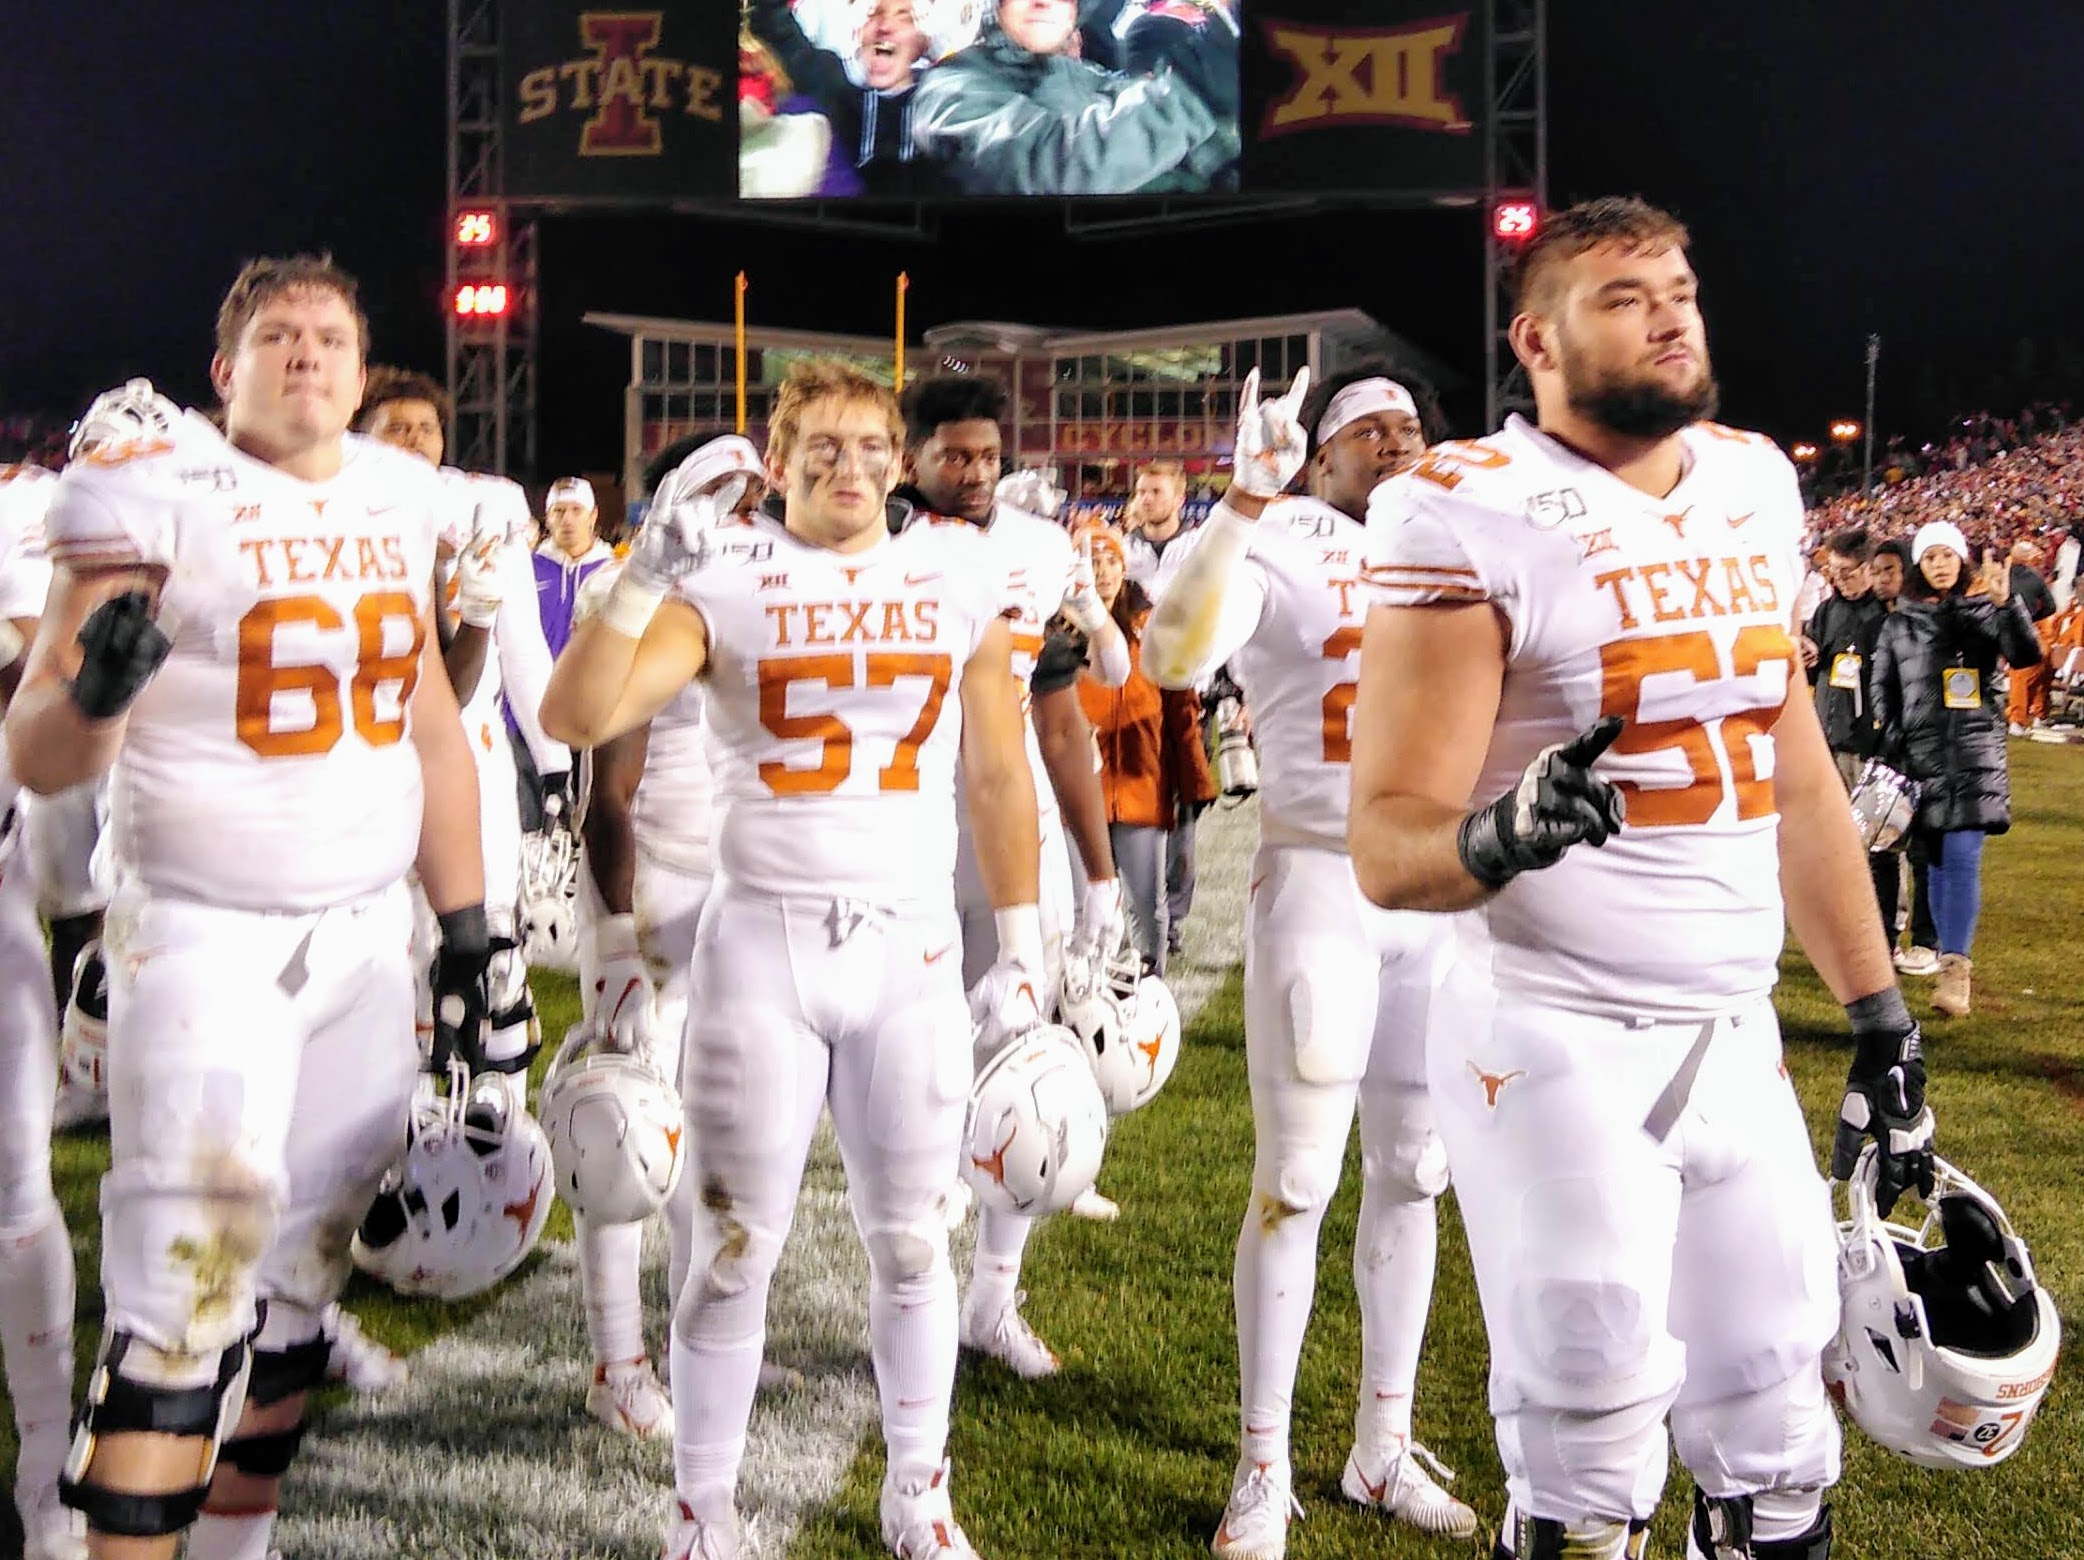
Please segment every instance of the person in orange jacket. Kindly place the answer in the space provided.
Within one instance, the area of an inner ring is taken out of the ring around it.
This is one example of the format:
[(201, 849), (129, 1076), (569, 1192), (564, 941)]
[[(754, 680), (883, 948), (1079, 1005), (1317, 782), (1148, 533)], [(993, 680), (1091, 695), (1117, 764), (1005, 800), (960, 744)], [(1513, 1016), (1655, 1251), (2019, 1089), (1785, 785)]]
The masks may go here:
[(1146, 592), (1127, 577), (1122, 539), (1112, 528), (1099, 524), (1080, 531), (1081, 540), (1090, 540), (1096, 588), (1128, 640), (1131, 662), (1130, 677), (1121, 688), (1105, 688), (1088, 675), (1079, 682), (1080, 699), (1099, 750), (1110, 837), (1130, 914), (1132, 939), (1147, 966), (1163, 975), (1166, 955), (1164, 873), (1166, 837), (1182, 803), (1199, 807), (1213, 802), (1218, 794), (1200, 731), (1200, 701), (1191, 690), (1163, 691), (1141, 670), (1141, 633), (1152, 605)]

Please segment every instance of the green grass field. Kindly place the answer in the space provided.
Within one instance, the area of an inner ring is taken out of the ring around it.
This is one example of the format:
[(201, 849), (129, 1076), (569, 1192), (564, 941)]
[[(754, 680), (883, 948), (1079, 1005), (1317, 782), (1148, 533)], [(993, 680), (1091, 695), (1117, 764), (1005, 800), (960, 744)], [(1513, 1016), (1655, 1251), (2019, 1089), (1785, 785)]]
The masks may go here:
[[(1033, 1384), (967, 1361), (958, 1382), (954, 1442), (957, 1513), (986, 1557), (1205, 1555), (1236, 1452), (1236, 1369), (1228, 1275), (1252, 1157), (1236, 976), (1193, 1024), (1179, 1069), (1161, 1102), (1118, 1126), (1104, 1183), (1126, 1211), (1112, 1227), (1053, 1220), (1030, 1246), (1028, 1315), (1067, 1361), (1061, 1376)], [(2073, 1328), (2084, 1283), (2084, 1230), (2073, 1224), (2084, 1154), (2084, 1016), (2072, 977), (2084, 928), (2077, 866), (2084, 857), (2084, 752), (2013, 742), (2017, 828), (1989, 848), (1976, 971), (1976, 1016), (1961, 1022), (1929, 1017), (1930, 981), (1907, 982), (1926, 1029), (1942, 1152), (1997, 1192), (2030, 1241), (2041, 1273)], [(1890, 1560), (1962, 1560), (1985, 1556), (2084, 1557), (2084, 1407), (2065, 1367), (2023, 1451), (1994, 1471), (1935, 1475), (1889, 1457), (1848, 1429), (1846, 1479), (1836, 1494), (1840, 1555)], [(1325, 1224), (1317, 1310), (1296, 1393), (1295, 1489), (1308, 1514), (1290, 1533), (1294, 1560), (1470, 1553), (1473, 1548), (1396, 1529), (1342, 1501), (1336, 1482), (1348, 1443), (1359, 1337), (1349, 1260), (1358, 1195), (1356, 1164)], [(1455, 1488), (1494, 1524), (1504, 1499), (1483, 1396), (1487, 1354), (1452, 1195), (1442, 1202), (1440, 1274), (1417, 1401), (1419, 1436), (1461, 1476)], [(1799, 954), (1787, 955), (1780, 1001), (1790, 1065), (1823, 1148), (1846, 1066), (1843, 1017)], [(882, 1454), (869, 1435), (838, 1502), (798, 1531), (789, 1554), (827, 1560), (882, 1555), (875, 1518)], [(103, 1137), (61, 1139), (54, 1164), (80, 1259), (79, 1352), (84, 1365), (98, 1329), (94, 1191), (107, 1154)], [(469, 1324), (497, 1295), (459, 1306), (409, 1305), (359, 1281), (351, 1300), (375, 1333), (410, 1349)], [(1679, 1554), (1684, 1475), (1676, 1470), (1652, 1546), (1658, 1555)], [(570, 982), (541, 983), (546, 1034), (554, 1040), (575, 1014)], [(569, 1239), (569, 1217), (559, 1208), (549, 1238)]]

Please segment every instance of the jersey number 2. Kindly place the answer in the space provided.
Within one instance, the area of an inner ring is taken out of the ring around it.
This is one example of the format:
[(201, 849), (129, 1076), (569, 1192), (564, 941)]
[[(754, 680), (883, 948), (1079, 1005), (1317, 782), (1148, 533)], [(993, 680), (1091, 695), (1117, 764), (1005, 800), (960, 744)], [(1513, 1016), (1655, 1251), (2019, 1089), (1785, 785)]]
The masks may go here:
[[(349, 625), (326, 599), (315, 595), (262, 599), (240, 619), (236, 690), (236, 729), (239, 740), (260, 757), (316, 756), (332, 749), (344, 733), (344, 704), (357, 734), (373, 748), (395, 744), (405, 733), (405, 713), (417, 682), (425, 629), (413, 598), (403, 591), (364, 594), (355, 604), (352, 615), (358, 646), (356, 665), (343, 696), (340, 680), (329, 666), (311, 663), (280, 664), (276, 658), (276, 635), (285, 626), (303, 624), (320, 633), (340, 631)], [(309, 696), (312, 711), (311, 722), (286, 728), (277, 725), (276, 694)], [(398, 654), (385, 654), (385, 624), (399, 618), (411, 624), (410, 644)], [(377, 689), (386, 681), (398, 683), (397, 716), (379, 716), (376, 706)]]
[[(783, 741), (818, 740), (822, 745), (818, 764), (802, 769), (774, 760), (759, 764), (760, 779), (778, 796), (820, 794), (836, 791), (852, 772), (854, 732), (834, 713), (795, 715), (788, 714), (789, 690), (799, 682), (817, 683), (834, 690), (855, 688), (855, 656), (847, 654), (768, 658), (757, 663), (761, 723), (772, 734)], [(894, 749), (890, 763), (879, 770), (880, 791), (916, 791), (919, 787), (918, 751), (935, 726), (952, 679), (952, 659), (946, 654), (873, 651), (862, 656), (865, 689), (890, 688), (901, 678), (920, 678), (928, 684), (918, 719)]]

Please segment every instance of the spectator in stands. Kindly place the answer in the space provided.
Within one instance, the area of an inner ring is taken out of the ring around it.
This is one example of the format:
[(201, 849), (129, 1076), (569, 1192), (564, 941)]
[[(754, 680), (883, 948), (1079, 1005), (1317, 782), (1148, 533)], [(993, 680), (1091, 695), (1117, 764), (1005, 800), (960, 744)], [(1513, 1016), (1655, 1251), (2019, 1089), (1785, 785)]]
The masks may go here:
[(2047, 654), (2057, 613), (2056, 601), (2047, 581), (2039, 571), (2042, 550), (2032, 538), (2022, 537), (2013, 544), (2008, 557), (2011, 595), (2024, 606), (2034, 625), (2042, 646), (2043, 658), (2032, 666), (2014, 668), (2010, 682), (2007, 712), (2009, 734), (2023, 736), (2046, 715), (2052, 673)]
[(1967, 541), (1953, 524), (1938, 521), (1922, 527), (1911, 545), (1914, 565), (1905, 599), (1886, 621), (1877, 641), (1868, 684), (1884, 758), (1921, 785), (1915, 828), (1925, 833), (1933, 911), (1939, 934), (1940, 968), (1933, 1004), (1940, 1014), (1964, 1017), (1971, 1009), (1972, 943), (1980, 902), (1980, 868), (1984, 836), (2006, 832), (2011, 825), (2005, 736), (1993, 681), (2000, 659), (2023, 668), (2040, 659), (2040, 645), (2024, 607), (2011, 597), (2009, 570), (1988, 553), (1982, 570), (1970, 578)]
[(1129, 642), (1132, 674), (1121, 688), (1110, 690), (1088, 676), (1079, 682), (1080, 699), (1100, 750), (1110, 838), (1130, 915), (1133, 940), (1146, 965), (1161, 974), (1178, 941), (1166, 938), (1165, 846), (1180, 817), (1214, 801), (1217, 793), (1200, 732), (1200, 704), (1195, 692), (1161, 690), (1141, 671), (1140, 638), (1152, 604), (1142, 587), (1127, 577), (1121, 540), (1111, 528), (1094, 525), (1079, 534), (1090, 542), (1096, 588)]
[(1198, 192), (1234, 187), (1241, 140), (1235, 109), (1226, 116), (1190, 84), (1220, 79), (1224, 68), (1199, 56), (1227, 54), (1232, 83), (1239, 44), (1235, 18), (1218, 7), (1179, 7), (1181, 23), (1192, 36), (1192, 65), (1174, 45), (1175, 66), (1146, 77), (1104, 68), (1079, 57), (1078, 0), (998, 0), (975, 43), (931, 69), (918, 87), (913, 131), (919, 150), (964, 193), (979, 195), (1117, 195)]
[(1819, 551), (1831, 590), (1804, 625), (1799, 646), (1827, 741), (1849, 791), (1874, 747), (1874, 723), (1865, 685), (1865, 669), (1888, 608), (1873, 593), (1869, 564), (1870, 541), (1866, 531), (1856, 528), (1834, 533)]
[(613, 551), (598, 535), (598, 509), (591, 484), (582, 477), (564, 477), (551, 484), (545, 507), (546, 539), (534, 554), (533, 563), (544, 633), (553, 656), (560, 654), (571, 635), (577, 598), (585, 579), (614, 556)]
[[(1126, 535), (1122, 544), (1129, 576), (1154, 602), (1182, 563), (1199, 522), (1185, 517), (1186, 477), (1184, 465), (1175, 459), (1149, 461), (1138, 473), (1124, 517)], [(1186, 803), (1167, 840), (1166, 879), (1170, 952), (1178, 952), (1184, 922), (1191, 911), (1195, 885), (1194, 843), (1200, 804)]]

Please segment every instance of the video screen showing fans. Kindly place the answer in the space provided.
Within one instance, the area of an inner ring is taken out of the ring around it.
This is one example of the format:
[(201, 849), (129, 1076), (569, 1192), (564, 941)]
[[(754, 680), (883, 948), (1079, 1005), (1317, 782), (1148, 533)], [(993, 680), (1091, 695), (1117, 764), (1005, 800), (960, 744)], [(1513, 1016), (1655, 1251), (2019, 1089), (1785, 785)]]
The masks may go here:
[(1100, 197), (1224, 193), (1237, 189), (1240, 154), (1240, 0), (744, 0), (740, 38), (740, 196), (749, 199)]

